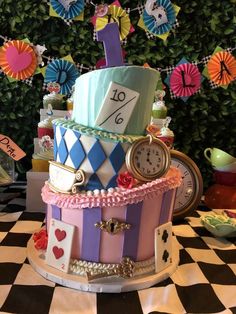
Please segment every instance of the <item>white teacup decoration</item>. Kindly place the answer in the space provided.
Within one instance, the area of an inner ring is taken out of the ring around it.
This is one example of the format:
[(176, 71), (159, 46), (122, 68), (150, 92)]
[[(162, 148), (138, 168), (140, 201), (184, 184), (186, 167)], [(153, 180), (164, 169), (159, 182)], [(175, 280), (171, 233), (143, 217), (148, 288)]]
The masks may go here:
[(57, 192), (69, 194), (73, 194), (77, 193), (77, 187), (78, 187), (84, 184), (85, 180), (85, 175), (83, 171), (84, 170), (79, 169), (77, 170), (71, 167), (63, 165), (57, 162), (53, 161), (49, 161), (50, 164), (49, 169), (49, 187), (52, 191)]

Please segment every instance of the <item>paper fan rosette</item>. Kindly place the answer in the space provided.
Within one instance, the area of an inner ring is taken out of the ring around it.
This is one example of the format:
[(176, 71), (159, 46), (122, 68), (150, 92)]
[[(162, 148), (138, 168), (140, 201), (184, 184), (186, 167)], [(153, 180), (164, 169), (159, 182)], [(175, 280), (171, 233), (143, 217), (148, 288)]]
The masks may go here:
[(79, 0), (75, 1), (69, 0), (50, 0), (50, 4), (51, 4), (53, 10), (62, 18), (67, 19), (71, 19), (75, 18), (81, 14), (84, 9), (84, 0)]
[(176, 21), (176, 13), (172, 4), (171, 1), (167, 0), (147, 0), (144, 11), (142, 16), (144, 24), (147, 30), (151, 33), (156, 35), (160, 35), (170, 31), (170, 30)]
[(76, 78), (78, 78), (80, 74), (78, 70), (75, 65), (71, 62), (65, 60), (59, 59), (61, 60), (55, 60), (50, 63), (49, 64), (46, 69), (45, 75), (45, 79), (44, 80), (46, 84), (53, 82), (55, 82), (59, 84), (60, 85), (60, 89), (59, 93), (65, 95), (70, 93), (75, 82)]
[(129, 33), (134, 31), (130, 21), (129, 15), (122, 7), (118, 5), (116, 5), (120, 3), (117, 1), (112, 4), (108, 6), (108, 12), (103, 16), (95, 16), (91, 19), (95, 27), (95, 30), (98, 31), (104, 28), (109, 22), (113, 23), (115, 22), (119, 25), (120, 33), (120, 39), (123, 40), (127, 37)]
[(201, 83), (201, 75), (197, 67), (197, 66), (194, 65), (190, 63), (185, 63), (178, 65), (173, 71), (170, 76), (170, 87), (175, 96), (180, 97), (188, 97), (194, 94), (199, 90)]
[(214, 54), (209, 61), (207, 65), (208, 73), (210, 78), (215, 84), (220, 85), (227, 85), (232, 81), (236, 79), (236, 60), (229, 52), (223, 51), (221, 51)]
[(34, 50), (31, 45), (21, 40), (13, 40), (4, 44), (0, 49), (0, 66), (3, 72), (8, 76), (14, 79), (21, 80), (28, 78), (33, 75), (37, 67), (37, 57)]

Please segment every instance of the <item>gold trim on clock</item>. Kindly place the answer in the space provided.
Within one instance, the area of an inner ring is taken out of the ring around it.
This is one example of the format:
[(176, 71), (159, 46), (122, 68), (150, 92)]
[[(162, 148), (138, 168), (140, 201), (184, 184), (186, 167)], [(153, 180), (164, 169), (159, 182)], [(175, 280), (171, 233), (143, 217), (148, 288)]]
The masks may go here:
[[(176, 207), (177, 196), (174, 204), (173, 215), (173, 220), (178, 220), (184, 218), (196, 209), (200, 203), (203, 192), (203, 181), (201, 173), (198, 167), (192, 159), (185, 154), (179, 151), (175, 150), (170, 150), (171, 158), (177, 161), (179, 160), (181, 164), (185, 166), (186, 164), (186, 169), (188, 169), (189, 170), (194, 181), (194, 192), (191, 198), (184, 204), (178, 207)], [(182, 178), (184, 181), (184, 174), (182, 174)], [(177, 195), (178, 193), (178, 189), (181, 189), (181, 185), (177, 190)], [(184, 191), (181, 192), (184, 193)]]
[[(140, 138), (135, 141), (128, 150), (126, 154), (126, 165), (129, 172), (137, 179), (145, 182), (154, 180), (166, 174), (166, 173), (169, 169), (171, 161), (170, 154), (170, 152), (166, 144), (157, 138), (154, 137), (149, 134), (149, 135), (143, 138)], [(149, 175), (147, 174), (143, 174), (141, 170), (137, 168), (134, 161), (135, 155), (137, 148), (147, 143), (150, 145), (154, 145), (152, 144), (158, 145), (161, 151), (162, 165), (160, 170), (156, 172)]]

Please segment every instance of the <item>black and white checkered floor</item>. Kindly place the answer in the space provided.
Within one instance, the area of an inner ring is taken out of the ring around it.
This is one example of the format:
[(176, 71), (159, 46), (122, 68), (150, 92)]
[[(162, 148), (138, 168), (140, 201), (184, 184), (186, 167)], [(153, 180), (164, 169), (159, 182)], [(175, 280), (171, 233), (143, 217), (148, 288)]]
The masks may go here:
[(26, 257), (26, 247), (32, 233), (43, 225), (44, 213), (29, 212), (25, 211), (25, 186), (21, 185), (5, 188), (4, 193), (18, 193), (14, 199), (0, 206), (0, 313), (42, 314), (51, 313), (111, 314), (144, 314), (171, 313), (175, 314), (182, 313), (220, 313), (224, 314), (236, 313), (236, 238), (214, 238), (201, 224), (199, 216), (209, 209), (201, 207), (190, 217), (180, 224), (175, 224), (173, 230), (179, 244), (180, 263), (174, 274), (166, 280), (148, 289), (120, 294), (99, 294), (83, 292), (64, 287), (46, 280), (33, 270)]

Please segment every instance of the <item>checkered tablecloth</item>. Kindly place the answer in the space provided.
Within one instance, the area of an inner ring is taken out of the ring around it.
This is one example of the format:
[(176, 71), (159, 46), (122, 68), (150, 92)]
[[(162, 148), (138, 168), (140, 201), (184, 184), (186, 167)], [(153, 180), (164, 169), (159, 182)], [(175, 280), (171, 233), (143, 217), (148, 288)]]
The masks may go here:
[(24, 186), (13, 187), (4, 190), (8, 193), (20, 191), (16, 198), (0, 206), (0, 313), (42, 314), (51, 313), (58, 314), (62, 313), (101, 314), (144, 314), (171, 313), (175, 314), (182, 313), (236, 313), (236, 238), (214, 238), (201, 224), (199, 216), (210, 209), (202, 207), (184, 221), (174, 225), (173, 230), (179, 244), (180, 263), (177, 269), (170, 278), (148, 289), (125, 293), (115, 294), (82, 292), (61, 286), (47, 280), (34, 271), (27, 259), (26, 250), (27, 243), (33, 232), (41, 227), (45, 217), (43, 213), (27, 212), (24, 207), (25, 201)]

